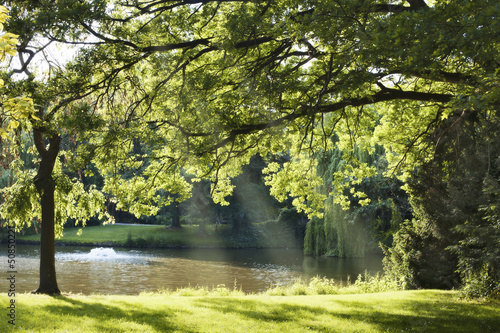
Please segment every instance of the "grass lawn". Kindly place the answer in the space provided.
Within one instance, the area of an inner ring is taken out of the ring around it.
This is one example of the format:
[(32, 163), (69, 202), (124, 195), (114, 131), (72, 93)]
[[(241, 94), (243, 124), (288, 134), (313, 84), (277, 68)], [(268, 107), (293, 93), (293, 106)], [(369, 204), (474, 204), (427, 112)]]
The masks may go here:
[[(81, 296), (75, 295), (55, 297), (41, 295), (21, 294), (15, 296), (16, 312), (16, 326), (8, 324), (7, 308), (3, 307), (5, 313), (0, 324), (0, 332), (20, 331), (29, 332), (220, 332), (361, 332), (500, 332), (500, 302), (468, 302), (457, 300), (456, 293), (447, 291), (423, 290), (351, 295), (287, 296), (283, 297), (260, 295), (236, 296), (203, 296), (185, 297), (159, 294), (135, 296)], [(8, 305), (9, 299), (6, 294), (0, 294), (1, 304)]]
[[(56, 243), (72, 245), (120, 246), (143, 247), (185, 247), (208, 246), (222, 246), (221, 240), (214, 236), (199, 237), (197, 226), (188, 226), (178, 230), (173, 230), (157, 225), (107, 225), (103, 226), (90, 226), (83, 228), (81, 234), (78, 234), (79, 228), (65, 228), (62, 239), (56, 239)], [(22, 241), (33, 241), (37, 242), (41, 239), (39, 234), (26, 236), (18, 235), (17, 238)]]
[[(236, 234), (232, 233), (229, 226), (224, 226), (215, 231), (212, 225), (206, 227), (207, 233), (200, 235), (198, 225), (185, 226), (181, 229), (170, 229), (160, 225), (119, 225), (91, 226), (85, 227), (79, 236), (79, 228), (65, 228), (62, 239), (56, 239), (56, 244), (75, 245), (110, 246), (115, 246), (141, 248), (156, 248), (187, 247), (191, 248), (200, 247), (239, 248), (257, 248), (268, 247), (293, 248), (297, 246), (294, 239), (284, 231), (271, 224), (266, 225), (258, 225), (252, 230), (243, 230)], [(35, 235), (17, 235), (19, 241), (39, 242), (40, 234)]]

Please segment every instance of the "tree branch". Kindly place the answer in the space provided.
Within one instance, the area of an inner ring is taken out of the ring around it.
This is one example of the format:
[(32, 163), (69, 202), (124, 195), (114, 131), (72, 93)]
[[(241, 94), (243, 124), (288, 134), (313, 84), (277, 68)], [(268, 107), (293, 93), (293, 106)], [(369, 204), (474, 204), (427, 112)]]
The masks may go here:
[(425, 1), (426, 0), (408, 0), (406, 1), (410, 4), (410, 8), (413, 10), (418, 10), (422, 8), (426, 8), (428, 7)]
[(121, 40), (109, 38), (97, 32), (90, 27), (90, 26), (83, 22), (79, 23), (90, 33), (94, 36), (109, 43), (118, 44), (123, 44), (131, 47), (135, 49), (139, 49), (139, 46), (129, 41), (125, 40)]
[(201, 45), (210, 46), (209, 39), (205, 38), (206, 39), (201, 39), (184, 42), (168, 44), (164, 45), (150, 46), (141, 48), (137, 48), (141, 51), (144, 52), (160, 52), (169, 51), (177, 49), (191, 48), (191, 49), (197, 46)]
[(303, 117), (309, 117), (316, 114), (330, 113), (350, 106), (362, 106), (386, 101), (397, 100), (405, 100), (430, 101), (446, 103), (450, 101), (455, 96), (448, 94), (430, 93), (411, 91), (402, 91), (394, 89), (386, 88), (370, 96), (346, 100), (327, 105), (302, 107), (301, 111), (292, 113), (269, 122), (262, 123), (241, 125), (239, 128), (231, 130), (226, 138), (215, 144), (207, 150), (196, 154), (199, 156), (218, 149), (235, 140), (237, 136), (249, 134), (271, 128), (277, 127), (287, 122)]
[(441, 70), (437, 71), (421, 69), (417, 71), (397, 71), (399, 70), (389, 72), (388, 74), (403, 74), (401, 75), (407, 74), (412, 76), (419, 77), (425, 79), (430, 79), (445, 82), (454, 83), (473, 84), (477, 84), (477, 79), (473, 76), (455, 72), (447, 72)]

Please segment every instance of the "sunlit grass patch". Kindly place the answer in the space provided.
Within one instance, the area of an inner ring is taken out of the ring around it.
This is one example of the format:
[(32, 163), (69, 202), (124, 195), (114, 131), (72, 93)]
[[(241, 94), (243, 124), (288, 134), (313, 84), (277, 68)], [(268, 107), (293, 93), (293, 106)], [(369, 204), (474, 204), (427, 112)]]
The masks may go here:
[[(224, 295), (228, 288), (216, 286), (210, 295), (192, 295), (185, 297), (167, 293), (150, 293), (137, 296), (96, 295), (90, 296), (75, 295), (56, 297), (26, 294), (16, 295), (16, 326), (9, 325), (6, 320), (0, 321), (0, 332), (26, 331), (39, 332), (224, 332), (400, 332), (408, 331), (431, 332), (500, 332), (500, 302), (468, 302), (459, 300), (457, 292), (432, 290), (387, 292), (363, 294), (337, 295), (316, 295), (273, 297), (265, 295)], [(0, 294), (0, 302), (5, 305), (9, 300), (6, 294)]]
[[(64, 230), (63, 237), (56, 240), (56, 244), (106, 246), (144, 248), (157, 248), (206, 247), (223, 247), (222, 241), (215, 235), (208, 235), (204, 237), (199, 237), (197, 226), (187, 226), (177, 230), (169, 229), (159, 225), (105, 225), (103, 226), (91, 226), (83, 228), (80, 234), (78, 228), (68, 228)], [(40, 239), (40, 234), (34, 235), (18, 236), (19, 241), (25, 241), (38, 242)]]
[[(165, 227), (161, 226), (143, 225), (140, 226), (131, 225), (111, 225), (97, 226), (89, 226), (82, 229), (82, 232), (79, 232), (80, 228), (66, 228), (63, 233), (63, 237), (59, 239), (56, 239), (56, 243), (84, 244), (103, 243), (112, 243), (117, 245), (123, 243), (127, 238), (129, 234), (131, 234), (137, 237), (145, 234), (157, 232)], [(36, 234), (34, 235), (18, 235), (19, 240), (24, 241), (40, 241), (40, 234)]]

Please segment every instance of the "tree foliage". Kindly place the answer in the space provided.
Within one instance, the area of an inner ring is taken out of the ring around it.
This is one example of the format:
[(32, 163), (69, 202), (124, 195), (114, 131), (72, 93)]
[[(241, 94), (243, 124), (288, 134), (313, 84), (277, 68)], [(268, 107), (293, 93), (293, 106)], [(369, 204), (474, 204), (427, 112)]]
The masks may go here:
[[(26, 45), (38, 34), (51, 40), (81, 45), (78, 55), (63, 71), (53, 70), (48, 91), (59, 97), (49, 107), (35, 114), (44, 124), (34, 128), (34, 135), (51, 133), (46, 137), (53, 149), (58, 144), (56, 127), (70, 115), (85, 125), (70, 128), (77, 141), (84, 143), (66, 159), (66, 163), (82, 167), (91, 159), (104, 177), (103, 191), (109, 194), (118, 207), (138, 215), (155, 213), (160, 206), (189, 197), (192, 185), (184, 176), (189, 174), (196, 181), (209, 180), (211, 199), (224, 206), (234, 187), (230, 179), (239, 175), (252, 156), (287, 153), (292, 159), (282, 166), (269, 164), (268, 183), (273, 194), (280, 200), (292, 195), (296, 208), (313, 216), (320, 216), (325, 194), (316, 190), (323, 181), (316, 171), (318, 151), (341, 150), (344, 161), (343, 170), (335, 173), (331, 194), (335, 203), (347, 207), (346, 191), (356, 197), (360, 204), (370, 204), (365, 192), (356, 190), (366, 177), (375, 175), (377, 169), (355, 156), (356, 149), (372, 154), (378, 145), (383, 147), (388, 165), (387, 176), (397, 176), (407, 182), (417, 169), (431, 163), (436, 154), (436, 140), (431, 139), (439, 128), (453, 127), (449, 120), (465, 115), (471, 117), (493, 114), (499, 103), (499, 7), (493, 0), (403, 1), (372, 0), (304, 1), (196, 1), (161, 0), (155, 1), (101, 0), (97, 1), (20, 1), (15, 13), (19, 18), (15, 26), (27, 36), (20, 41), (22, 52), (30, 58), (20, 63), (26, 71), (34, 53)], [(69, 112), (73, 103), (86, 98), (87, 106), (75, 114)], [(42, 156), (46, 151), (40, 140), (35, 146)], [(339, 141), (330, 140), (335, 134)]]
[[(5, 86), (5, 81), (0, 78), (1, 103), (2, 111), (0, 115), (0, 136), (1, 140), (13, 141), (13, 138), (17, 129), (25, 122), (32, 117), (36, 118), (33, 114), (33, 101), (29, 97), (19, 96), (14, 97), (10, 96)], [(3, 64), (9, 56), (11, 57), (17, 54), (18, 35), (3, 31), (5, 24), (9, 17), (7, 8), (0, 6), (0, 60)]]
[[(498, 61), (495, 16), (498, 10), (491, 2), (451, 1), (427, 5), (422, 1), (413, 1), (408, 5), (371, 1), (299, 2), (208, 1), (193, 4), (171, 1), (135, 2), (115, 0), (112, 12), (100, 7), (91, 10), (98, 23), (81, 25), (96, 39), (93, 46), (82, 50), (72, 70), (82, 90), (95, 92), (95, 106), (105, 108), (111, 123), (93, 144), (100, 147), (107, 143), (108, 148), (96, 153), (99, 166), (110, 176), (104, 188), (116, 194), (122, 204), (139, 212), (155, 199), (156, 191), (146, 192), (137, 200), (133, 188), (174, 188), (188, 194), (187, 184), (173, 180), (181, 169), (212, 182), (212, 199), (223, 204), (233, 188), (229, 179), (236, 176), (253, 154), (286, 151), (295, 158), (282, 168), (269, 166), (269, 183), (277, 196), (290, 195), (296, 198), (295, 205), (314, 216), (325, 198), (314, 191), (320, 180), (315, 173), (315, 159), (308, 158), (319, 149), (330, 150), (334, 148), (329, 138), (334, 130), (339, 137), (338, 147), (349, 154), (355, 145), (371, 152), (377, 143), (385, 146), (390, 172), (407, 176), (417, 166), (433, 157), (433, 147), (426, 137), (449, 117), (464, 110), (464, 104), (483, 105), (467, 112), (484, 112), (497, 102), (489, 92), (496, 89)], [(353, 157), (335, 181), (335, 193), (339, 194), (373, 173), (373, 169)], [(145, 157), (149, 162), (146, 173), (125, 180), (114, 171), (126, 168), (134, 169), (143, 163)], [(132, 138), (154, 145), (144, 157), (132, 153)], [(112, 144), (112, 137), (127, 140), (128, 144)], [(121, 166), (110, 166), (111, 155)]]
[(500, 125), (496, 111), (471, 117), (463, 114), (459, 117), (449, 119), (449, 126), (438, 129), (434, 138), (437, 150), (436, 155), (432, 161), (422, 166), (409, 185), (417, 220), (407, 224), (397, 235), (394, 248), (388, 251), (386, 262), (398, 275), (405, 277), (408, 283), (417, 287), (457, 287), (464, 283), (467, 296), (482, 297), (487, 296), (497, 291), (500, 282), (498, 269), (500, 261), (498, 249), (500, 237), (498, 226), (498, 205), (499, 171), (498, 156), (500, 156), (498, 136)]
[(322, 193), (327, 194), (335, 188), (335, 182), (340, 175), (344, 175), (344, 166), (353, 167), (347, 163), (353, 156), (358, 161), (375, 171), (375, 175), (370, 177), (360, 177), (361, 181), (351, 187), (343, 189), (342, 193), (336, 195), (343, 199), (337, 200), (330, 195), (324, 203), (324, 217), (320, 219), (314, 219), (308, 227), (306, 236), (305, 249), (305, 254), (327, 255), (343, 257), (362, 257), (368, 252), (374, 253), (379, 252), (379, 242), (386, 246), (391, 246), (393, 235), (400, 228), (403, 218), (411, 215), (407, 196), (401, 188), (402, 183), (395, 178), (383, 177), (387, 167), (382, 147), (377, 147), (372, 154), (356, 148), (349, 156), (345, 156), (340, 149), (318, 155), (319, 164), (317, 173), (322, 176), (324, 185), (317, 190)]

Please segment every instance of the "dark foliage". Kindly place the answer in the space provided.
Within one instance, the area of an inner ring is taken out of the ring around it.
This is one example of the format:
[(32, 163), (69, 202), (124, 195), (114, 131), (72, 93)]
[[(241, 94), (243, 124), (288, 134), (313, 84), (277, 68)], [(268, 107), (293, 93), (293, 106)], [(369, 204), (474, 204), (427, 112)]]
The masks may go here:
[(396, 235), (393, 248), (387, 251), (386, 265), (390, 272), (404, 277), (411, 287), (422, 288), (450, 288), (463, 287), (466, 296), (483, 297), (497, 292), (500, 285), (500, 233), (499, 222), (500, 186), (499, 182), (500, 168), (500, 124), (494, 113), (482, 118), (472, 112), (464, 112), (462, 115), (449, 119), (433, 137), (436, 147), (435, 158), (420, 169), (410, 183), (412, 203), (417, 219), (406, 224)]

